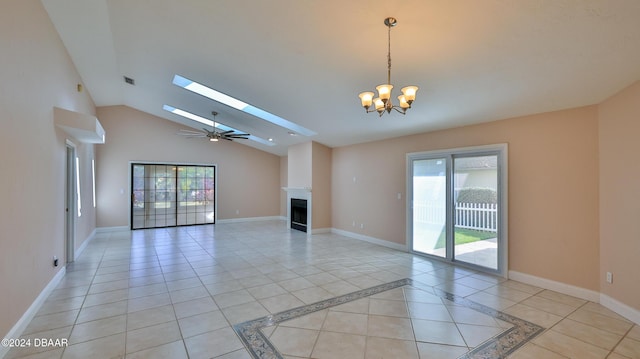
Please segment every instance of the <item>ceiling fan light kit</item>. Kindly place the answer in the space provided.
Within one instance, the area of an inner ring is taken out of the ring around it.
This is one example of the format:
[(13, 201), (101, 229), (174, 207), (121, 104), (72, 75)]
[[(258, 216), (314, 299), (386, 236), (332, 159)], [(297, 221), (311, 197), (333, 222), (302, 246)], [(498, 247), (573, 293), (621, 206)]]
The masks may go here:
[(203, 127), (204, 133), (203, 131), (179, 130), (178, 134), (184, 136), (188, 138), (208, 138), (212, 142), (217, 142), (221, 139), (232, 141), (235, 139), (247, 139), (251, 135), (247, 133), (237, 133), (232, 130), (223, 131), (221, 132), (216, 130), (217, 124), (215, 117), (219, 114), (213, 110), (212, 114), (214, 118), (213, 123), (213, 129), (214, 130), (210, 131)]
[[(407, 86), (401, 89), (402, 95), (398, 96), (399, 105), (394, 105), (391, 99), (391, 94), (393, 87), (390, 80), (391, 72), (390, 37), (391, 28), (397, 25), (397, 18), (389, 17), (384, 20), (384, 24), (388, 27), (388, 64), (387, 83), (376, 86), (378, 97), (374, 98), (375, 94), (369, 91), (360, 93), (359, 96), (362, 105), (367, 113), (376, 112), (381, 116), (386, 112), (390, 113), (392, 109), (402, 114), (406, 114), (407, 109), (411, 108), (411, 105), (415, 99), (418, 86)], [(369, 109), (373, 105), (375, 109)]]

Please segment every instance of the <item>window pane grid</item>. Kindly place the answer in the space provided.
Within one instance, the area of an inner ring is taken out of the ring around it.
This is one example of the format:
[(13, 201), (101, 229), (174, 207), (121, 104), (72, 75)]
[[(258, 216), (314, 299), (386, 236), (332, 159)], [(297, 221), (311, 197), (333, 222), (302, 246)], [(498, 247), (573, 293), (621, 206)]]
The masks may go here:
[(215, 166), (153, 164), (132, 164), (132, 221), (132, 229), (202, 224), (214, 223), (214, 208)]

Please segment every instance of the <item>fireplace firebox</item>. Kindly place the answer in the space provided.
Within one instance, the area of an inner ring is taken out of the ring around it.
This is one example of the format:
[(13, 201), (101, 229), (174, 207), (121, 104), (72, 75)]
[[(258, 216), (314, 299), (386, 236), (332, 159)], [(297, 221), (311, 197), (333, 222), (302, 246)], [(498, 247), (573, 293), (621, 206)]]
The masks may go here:
[(291, 228), (305, 232), (307, 232), (307, 200), (295, 198), (291, 198), (291, 212)]

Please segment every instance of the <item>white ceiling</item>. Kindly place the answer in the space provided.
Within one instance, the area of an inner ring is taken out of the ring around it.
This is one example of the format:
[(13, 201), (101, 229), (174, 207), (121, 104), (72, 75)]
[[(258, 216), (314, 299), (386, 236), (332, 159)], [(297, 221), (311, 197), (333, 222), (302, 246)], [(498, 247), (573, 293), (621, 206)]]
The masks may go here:
[[(280, 155), (286, 155), (288, 145), (313, 140), (332, 147), (598, 103), (640, 78), (640, 0), (285, 0), (42, 0), (74, 63), (97, 106), (124, 105), (187, 125), (187, 121), (161, 109), (165, 103), (209, 118), (212, 110), (220, 112), (217, 121), (263, 138), (273, 138), (279, 145), (270, 147), (248, 141), (242, 143)], [(361, 91), (373, 91), (376, 85), (386, 82), (387, 29), (382, 20), (389, 16), (397, 17), (398, 25), (391, 30), (392, 80), (395, 98), (402, 86), (419, 85), (416, 101), (408, 114), (365, 114), (357, 96)], [(315, 137), (289, 136), (287, 130), (172, 85), (175, 73), (190, 78), (317, 132)], [(136, 79), (135, 87), (124, 83), (123, 75)]]

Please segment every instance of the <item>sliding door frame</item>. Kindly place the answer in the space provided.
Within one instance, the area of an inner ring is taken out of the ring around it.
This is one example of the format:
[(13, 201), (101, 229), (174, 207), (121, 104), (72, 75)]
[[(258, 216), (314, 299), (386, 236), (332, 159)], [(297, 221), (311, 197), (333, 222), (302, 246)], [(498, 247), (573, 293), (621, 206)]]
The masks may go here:
[(129, 213), (128, 214), (129, 222), (128, 227), (133, 230), (133, 195), (134, 191), (133, 184), (133, 164), (146, 165), (163, 165), (180, 167), (178, 166), (193, 166), (214, 167), (214, 173), (214, 214), (213, 223), (192, 224), (182, 225), (177, 225), (177, 218), (176, 221), (176, 225), (165, 227), (156, 227), (159, 228), (165, 228), (186, 226), (210, 224), (217, 224), (218, 216), (218, 165), (209, 163), (195, 163), (183, 162), (179, 163), (160, 161), (129, 161), (128, 168), (129, 202), (128, 209)]
[[(408, 252), (445, 262), (485, 272), (496, 274), (506, 278), (508, 274), (508, 147), (507, 143), (497, 144), (419, 152), (407, 153), (406, 159), (406, 240)], [(497, 271), (489, 268), (455, 260), (455, 254), (453, 248), (453, 240), (449, 240), (453, 235), (454, 231), (452, 190), (454, 185), (453, 162), (456, 157), (476, 156), (474, 155), (497, 155), (498, 159), (498, 211), (498, 256)], [(413, 162), (416, 160), (431, 159), (446, 158), (447, 179), (446, 230), (447, 235), (446, 248), (446, 257), (440, 257), (413, 250), (413, 187), (414, 173)]]

